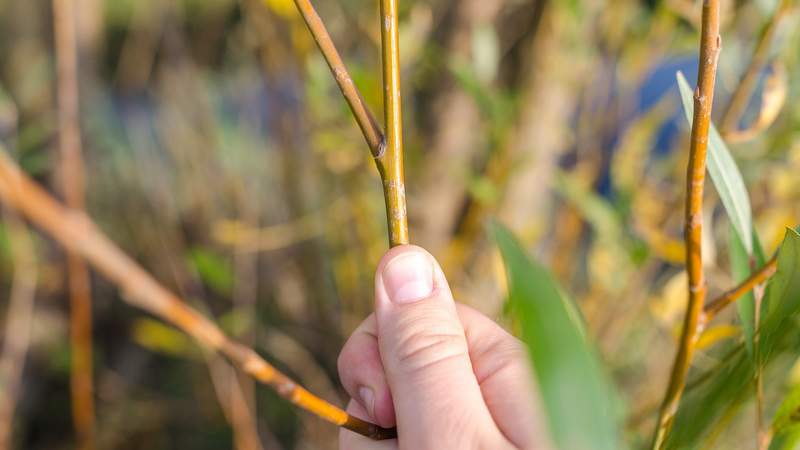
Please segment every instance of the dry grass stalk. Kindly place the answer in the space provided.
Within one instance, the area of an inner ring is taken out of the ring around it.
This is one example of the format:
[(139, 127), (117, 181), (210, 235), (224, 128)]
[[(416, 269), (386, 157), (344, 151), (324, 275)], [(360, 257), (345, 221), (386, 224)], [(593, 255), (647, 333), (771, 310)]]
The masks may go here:
[(719, 31), (720, 20), (720, 9), (719, 0), (704, 0), (702, 14), (698, 85), (694, 97), (694, 111), (687, 178), (687, 188), (685, 218), (686, 264), (689, 277), (689, 299), (678, 351), (676, 355), (665, 396), (661, 406), (652, 445), (652, 449), (660, 449), (665, 442), (675, 416), (699, 334), (697, 330), (702, 316), (706, 292), (706, 285), (702, 264), (702, 251), (701, 247), (703, 194), (706, 168), (706, 158), (718, 59), (721, 43)]
[(104, 235), (83, 212), (68, 209), (61, 205), (18, 168), (4, 152), (0, 152), (0, 200), (10, 207), (18, 211), (67, 249), (81, 256), (121, 290), (125, 301), (171, 323), (207, 347), (223, 354), (242, 370), (257, 380), (273, 388), (280, 395), (299, 407), (335, 424), (374, 439), (394, 438), (395, 431), (382, 428), (349, 415), (341, 409), (311, 394), (268, 363), (253, 350), (228, 338), (216, 324), (189, 306), (174, 294), (165, 288)]
[[(234, 439), (239, 450), (260, 450), (261, 446), (257, 430), (257, 408), (255, 384), (252, 378), (232, 370), (228, 370), (231, 374), (229, 383), (231, 423), (234, 427)], [(241, 247), (237, 247), (234, 252), (235, 283), (232, 295), (232, 299), (236, 309), (243, 312), (251, 317), (256, 317), (258, 273), (257, 269), (258, 255), (243, 251)], [(240, 214), (241, 221), (246, 224), (257, 224), (257, 213), (246, 195), (245, 189), (242, 185), (237, 191), (236, 200)], [(243, 344), (253, 347), (256, 339), (256, 326), (248, 321), (245, 333), (238, 335)]]
[[(73, 0), (53, 0), (54, 28), (57, 64), (59, 143), (62, 185), (66, 203), (71, 209), (84, 210), (84, 182), (79, 115), (79, 98), (75, 6)], [(79, 448), (89, 450), (94, 448), (95, 407), (93, 398), (92, 327), (90, 275), (85, 262), (73, 252), (67, 252), (68, 285), (70, 301), (71, 391), (73, 419)]]
[(0, 360), (0, 418), (0, 450), (6, 450), (12, 448), (11, 444), (14, 412), (20, 391), (22, 373), (29, 345), (33, 314), (37, 274), (34, 248), (28, 231), (23, 222), (10, 211), (4, 213), (14, 268), (11, 290), (9, 297), (2, 353)]
[(208, 355), (207, 362), (215, 392), (227, 421), (232, 425), (235, 446), (237, 450), (263, 450), (258, 433), (257, 424), (246, 394), (235, 370), (225, 361), (217, 355)]

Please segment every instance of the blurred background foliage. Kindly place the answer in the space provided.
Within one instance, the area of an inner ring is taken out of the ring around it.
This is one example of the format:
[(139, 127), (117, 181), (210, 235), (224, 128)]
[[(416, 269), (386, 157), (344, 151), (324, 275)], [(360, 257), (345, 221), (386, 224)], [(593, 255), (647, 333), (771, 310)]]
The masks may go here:
[[(455, 0), (401, 1), (400, 6), (407, 187), (412, 242), (428, 248), (444, 264), (457, 299), (504, 322), (505, 281), (498, 253), (486, 233), (486, 219), (495, 218), (512, 229), (575, 299), (626, 406), (630, 442), (646, 442), (669, 371), (686, 298), (682, 222), (688, 138), (674, 73), (681, 69), (693, 85), (696, 73), (699, 3), (691, 0)], [(372, 309), (373, 269), (387, 246), (383, 200), (378, 177), (359, 131), (291, 0), (79, 0), (77, 4), (82, 127), (87, 178), (87, 209), (103, 230), (166, 285), (214, 317), (228, 331), (316, 393), (340, 405), (347, 399), (335, 375), (337, 354), (347, 336)], [(230, 448), (234, 439), (224, 411), (228, 380), (216, 363), (179, 332), (115, 300), (120, 294), (97, 275), (93, 277), (98, 448)], [(771, 254), (800, 214), (800, 37), (796, 11), (781, 22), (740, 129), (759, 122), (763, 97), (783, 97), (766, 132), (728, 144), (749, 189), (755, 226), (766, 253)], [(0, 134), (25, 170), (57, 191), (55, 80), (51, 6), (47, 0), (0, 0)], [(64, 257), (52, 242), (35, 234), (39, 271), (32, 334), (13, 430), (16, 448), (72, 449)], [(339, 0), (315, 2), (365, 99), (375, 112), (382, 108), (377, 1)], [(243, 394), (253, 406), (263, 448), (335, 448), (337, 429), (289, 406), (270, 391), (242, 379)], [(777, 7), (776, 0), (723, 1), (723, 42), (715, 112), (720, 113), (748, 63), (761, 31)], [(706, 193), (705, 261), (712, 296), (735, 284), (729, 249), (730, 223), (713, 188)], [(744, 340), (734, 312), (728, 312), (704, 333), (694, 367), (707, 370), (720, 360), (723, 350)], [(752, 448), (755, 426), (746, 402), (709, 444), (714, 448)], [(790, 357), (770, 379), (770, 400), (800, 384), (800, 366)], [(7, 293), (13, 274), (7, 232), (0, 241), (0, 282)]]

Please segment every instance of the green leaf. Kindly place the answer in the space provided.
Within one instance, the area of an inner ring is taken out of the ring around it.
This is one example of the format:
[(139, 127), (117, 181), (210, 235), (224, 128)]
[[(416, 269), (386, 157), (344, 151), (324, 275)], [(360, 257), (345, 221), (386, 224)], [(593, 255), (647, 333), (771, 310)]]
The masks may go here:
[(778, 255), (777, 270), (769, 282), (767, 291), (764, 298), (766, 303), (765, 318), (760, 329), (759, 350), (762, 358), (767, 359), (773, 350), (795, 325), (793, 320), (800, 310), (800, 234), (792, 229), (787, 229), (785, 236)]
[(186, 334), (160, 321), (148, 318), (141, 318), (135, 320), (132, 327), (132, 336), (133, 340), (143, 347), (149, 350), (173, 356), (189, 356), (194, 357), (199, 355), (196, 347)]
[[(749, 255), (753, 253), (753, 243), (751, 231), (753, 229), (751, 208), (747, 191), (741, 174), (730, 152), (716, 128), (711, 124), (709, 134), (709, 146), (707, 154), (707, 168), (725, 209), (746, 250)], [(686, 117), (691, 126), (693, 113), (693, 95), (692, 90), (682, 73), (678, 71), (676, 76)]]
[(794, 386), (781, 403), (776, 412), (772, 422), (772, 430), (774, 434), (789, 431), (790, 428), (796, 431), (800, 430), (800, 398), (800, 386)]
[(800, 441), (800, 430), (793, 427), (774, 435), (770, 443), (769, 450), (796, 450)]
[[(748, 278), (752, 273), (750, 258), (741, 240), (735, 230), (731, 230), (729, 234), (729, 251), (731, 263), (731, 269), (733, 281), (737, 284)], [(753, 347), (753, 337), (755, 326), (755, 299), (752, 291), (746, 294), (736, 302), (736, 306), (738, 314), (742, 327), (746, 346), (749, 354), (754, 356)], [(765, 259), (762, 247), (754, 230), (753, 233), (754, 250), (753, 261), (756, 267), (761, 267), (765, 264)]]
[(613, 450), (625, 448), (620, 439), (620, 426), (616, 396), (602, 369), (595, 349), (586, 341), (581, 321), (573, 304), (567, 299), (544, 267), (528, 258), (520, 245), (509, 231), (500, 225), (492, 224), (491, 231), (503, 257), (508, 281), (510, 310), (521, 326), (523, 340), (527, 344), (544, 404), (552, 437), (560, 449)]
[(229, 262), (212, 252), (202, 248), (193, 248), (188, 255), (188, 260), (191, 265), (197, 272), (203, 282), (217, 293), (224, 296), (229, 296), (232, 290), (234, 279), (233, 270)]

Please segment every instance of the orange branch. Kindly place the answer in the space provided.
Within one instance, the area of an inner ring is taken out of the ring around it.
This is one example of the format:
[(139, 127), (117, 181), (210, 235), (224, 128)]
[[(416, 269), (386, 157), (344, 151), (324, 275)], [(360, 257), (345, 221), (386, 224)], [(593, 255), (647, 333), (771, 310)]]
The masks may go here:
[[(53, 0), (54, 29), (57, 65), (59, 142), (62, 185), (67, 205), (77, 210), (84, 209), (84, 181), (79, 113), (79, 97), (75, 19), (75, 3), (71, 0)], [(92, 307), (89, 271), (84, 262), (78, 255), (68, 251), (67, 256), (68, 288), (70, 301), (71, 391), (73, 418), (79, 448), (83, 450), (94, 450), (95, 405), (93, 397)]]
[(268, 363), (253, 350), (228, 338), (216, 324), (189, 306), (158, 282), (103, 234), (84, 212), (66, 209), (19, 169), (4, 152), (0, 152), (0, 200), (23, 215), (67, 249), (83, 258), (120, 289), (126, 302), (145, 310), (171, 323), (194, 338), (200, 343), (224, 355), (243, 371), (263, 383), (273, 388), (278, 394), (300, 407), (330, 422), (374, 439), (384, 439), (396, 437), (395, 429), (385, 429), (349, 415), (341, 409), (313, 395)]
[(703, 312), (703, 323), (708, 323), (723, 309), (771, 277), (777, 271), (777, 255), (771, 259), (760, 269), (754, 273), (740, 284), (719, 296), (714, 300), (705, 305)]

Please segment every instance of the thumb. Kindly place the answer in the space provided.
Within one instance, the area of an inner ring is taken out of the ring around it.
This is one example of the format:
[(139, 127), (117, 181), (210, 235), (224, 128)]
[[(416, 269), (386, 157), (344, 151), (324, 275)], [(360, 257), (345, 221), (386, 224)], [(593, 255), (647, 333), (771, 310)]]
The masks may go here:
[(468, 448), (459, 446), (456, 442), (484, 442), (487, 437), (495, 438), (499, 434), (482, 397), (479, 384), (473, 372), (464, 330), (459, 318), (451, 292), (441, 269), (432, 256), (417, 246), (400, 246), (389, 251), (379, 265), (376, 277), (376, 313), (379, 349), (394, 403), (401, 448)]

